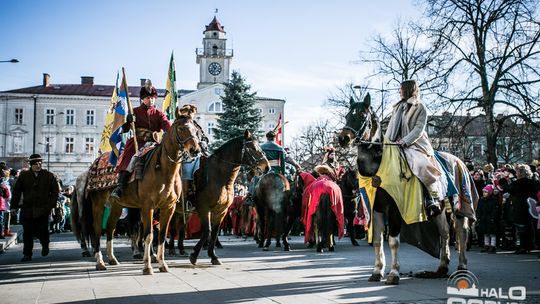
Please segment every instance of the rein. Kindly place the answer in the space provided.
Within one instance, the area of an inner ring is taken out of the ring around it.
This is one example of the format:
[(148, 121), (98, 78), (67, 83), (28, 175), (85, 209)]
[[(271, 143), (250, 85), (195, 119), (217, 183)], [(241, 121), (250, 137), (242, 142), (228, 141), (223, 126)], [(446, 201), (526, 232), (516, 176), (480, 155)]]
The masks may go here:
[[(163, 145), (163, 149), (168, 160), (173, 163), (178, 164), (188, 157), (188, 152), (183, 150), (183, 148), (181, 154), (177, 154), (177, 158), (175, 159), (171, 158), (168, 152), (167, 151), (165, 143)], [(196, 136), (192, 135), (183, 140), (182, 139), (179, 134), (176, 127), (173, 127), (173, 133), (176, 143), (180, 146), (182, 146), (187, 142), (192, 139), (196, 139)]]
[(215, 157), (218, 161), (229, 164), (234, 166), (238, 166), (247, 165), (242, 162), (243, 158), (244, 160), (244, 155), (246, 155), (250, 157), (253, 162), (250, 166), (250, 168), (253, 168), (257, 166), (257, 163), (261, 161), (264, 157), (256, 158), (250, 150), (251, 149), (247, 149), (247, 144), (251, 143), (254, 140), (244, 140), (243, 143), (240, 160), (240, 163), (234, 162), (227, 160), (221, 158), (214, 154), (210, 157)]

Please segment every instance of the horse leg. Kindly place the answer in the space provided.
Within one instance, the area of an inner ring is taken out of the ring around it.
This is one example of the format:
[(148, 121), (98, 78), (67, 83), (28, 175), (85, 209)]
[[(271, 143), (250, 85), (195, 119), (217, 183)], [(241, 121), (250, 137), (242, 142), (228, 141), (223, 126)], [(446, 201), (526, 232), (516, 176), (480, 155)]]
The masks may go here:
[(221, 265), (222, 263), (220, 262), (218, 257), (215, 252), (215, 247), (220, 225), (218, 224), (213, 224), (211, 228), (210, 239), (208, 240), (209, 244), (208, 249), (208, 255), (211, 259), (212, 266), (213, 265)]
[(273, 232), (274, 232), (275, 214), (272, 210), (267, 210), (267, 214), (268, 216), (266, 224), (266, 230), (265, 237), (266, 237), (263, 248), (263, 251), (269, 251), (269, 248), (271, 244), (271, 240)]
[(445, 216), (438, 216), (435, 220), (438, 230), (440, 237), (441, 244), (440, 255), (440, 263), (438, 268), (436, 272), (436, 278), (446, 277), (448, 272), (448, 268), (450, 261), (450, 249), (449, 245), (450, 241), (450, 228), (447, 220)]
[(175, 239), (177, 235), (178, 231), (177, 226), (178, 225), (177, 220), (178, 214), (173, 214), (169, 225), (169, 241), (167, 245), (168, 253), (169, 255), (173, 256), (176, 254), (175, 251)]
[(295, 218), (292, 214), (292, 212), (288, 212), (288, 216), (286, 216), (287, 220), (285, 224), (284, 230), (282, 235), (282, 239), (284, 251), (290, 251), (291, 247), (288, 241), (288, 238), (293, 226)]
[(181, 223), (179, 228), (178, 231), (178, 244), (179, 254), (182, 256), (187, 256), (184, 245), (185, 233), (185, 224), (183, 223)]
[(469, 219), (463, 216), (456, 216), (455, 222), (456, 238), (456, 242), (458, 245), (458, 250), (459, 258), (457, 270), (467, 270), (467, 259), (465, 254), (466, 250), (466, 246), (470, 228), (469, 225)]
[(165, 238), (166, 238), (170, 222), (174, 212), (174, 204), (172, 208), (160, 208), (160, 219), (161, 223), (158, 236), (157, 255), (157, 261), (159, 264), (159, 268), (160, 272), (168, 272), (169, 269), (165, 261), (164, 255), (165, 249)]
[(151, 256), (150, 258), (151, 253), (150, 249), (151, 249), (153, 238), (153, 229), (152, 225), (153, 219), (153, 209), (141, 209), (143, 228), (144, 249), (144, 253), (143, 264), (144, 264), (143, 273), (145, 275), (149, 275), (153, 274), (153, 269), (151, 263)]
[(114, 254), (113, 245), (113, 240), (115, 228), (122, 211), (122, 209), (119, 205), (115, 204), (111, 206), (111, 212), (108, 219), (106, 232), (107, 236), (107, 253), (109, 260), (109, 265), (118, 265), (120, 264), (116, 258)]
[(347, 231), (349, 232), (349, 236), (352, 244), (354, 246), (359, 246), (359, 244), (357, 240), (356, 239), (356, 234), (354, 224), (354, 214), (350, 214), (352, 215), (348, 215), (347, 222)]
[(205, 243), (207, 243), (210, 231), (209, 216), (209, 212), (204, 212), (206, 213), (199, 213), (200, 218), (201, 222), (202, 235), (200, 239), (197, 243), (194, 248), (194, 252), (190, 254), (189, 259), (192, 265), (196, 265), (197, 259), (200, 252), (200, 251)]
[(276, 248), (281, 248), (281, 237), (283, 233), (284, 220), (284, 216), (283, 212), (279, 212), (281, 213), (277, 213), (275, 219), (277, 221), (275, 224), (276, 230), (275, 234), (276, 242)]
[(104, 206), (96, 200), (92, 200), (91, 204), (94, 204), (92, 211), (93, 212), (94, 224), (93, 222), (94, 228), (92, 241), (93, 253), (96, 260), (96, 270), (107, 270), (100, 250), (100, 240), (102, 229), (102, 222)]
[(379, 282), (384, 276), (385, 261), (385, 257), (383, 247), (383, 234), (385, 226), (384, 223), (383, 213), (378, 212), (374, 211), (372, 216), (373, 226), (373, 245), (375, 253), (375, 257), (374, 268), (371, 276), (368, 281), (375, 281)]

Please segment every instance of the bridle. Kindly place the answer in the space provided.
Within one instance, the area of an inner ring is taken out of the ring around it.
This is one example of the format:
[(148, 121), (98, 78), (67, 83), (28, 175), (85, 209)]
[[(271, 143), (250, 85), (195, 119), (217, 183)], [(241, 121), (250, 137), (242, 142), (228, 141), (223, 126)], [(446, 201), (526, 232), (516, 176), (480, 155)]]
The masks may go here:
[[(239, 163), (230, 161), (220, 158), (215, 154), (211, 156), (222, 162), (230, 164), (234, 166), (240, 166), (244, 165), (249, 166), (250, 170), (251, 169), (257, 168), (258, 163), (265, 158), (264, 154), (262, 153), (261, 152), (261, 157), (256, 157), (251, 150), (246, 146), (249, 144), (253, 142), (253, 138), (248, 140), (244, 139), (242, 148), (241, 153), (240, 161)], [(245, 156), (249, 157), (249, 161), (244, 161)]]
[(372, 126), (372, 113), (369, 107), (366, 112), (366, 116), (363, 122), (359, 128), (355, 129), (347, 125), (345, 125), (342, 129), (351, 131), (354, 135), (354, 141), (357, 146), (364, 145), (378, 145), (382, 145), (382, 143), (380, 142), (371, 141), (370, 134)]
[[(166, 146), (167, 145), (163, 144), (163, 149), (168, 160), (173, 163), (177, 164), (182, 162), (184, 160), (190, 158), (189, 152), (186, 151), (182, 148), (181, 151), (183, 152), (177, 154), (175, 159), (171, 157), (167, 151)], [(193, 139), (197, 140), (197, 137), (193, 135), (190, 132), (190, 136), (185, 139), (181, 138), (176, 126), (173, 125), (172, 130), (173, 128), (173, 135), (176, 143), (181, 147), (188, 141)]]

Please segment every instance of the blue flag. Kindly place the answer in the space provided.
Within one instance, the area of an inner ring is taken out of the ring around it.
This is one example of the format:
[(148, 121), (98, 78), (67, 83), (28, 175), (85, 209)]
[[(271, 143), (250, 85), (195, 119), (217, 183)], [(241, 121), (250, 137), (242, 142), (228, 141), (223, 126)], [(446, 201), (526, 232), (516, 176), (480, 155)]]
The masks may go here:
[[(114, 152), (110, 154), (109, 162), (114, 166), (116, 166), (117, 161), (123, 149), (122, 125), (126, 122), (126, 117), (128, 113), (128, 95), (126, 82), (124, 73), (120, 88), (117, 90), (118, 94), (116, 104), (114, 108), (114, 120), (112, 128), (112, 132), (110, 138), (110, 144), (112, 148), (112, 152)], [(118, 84), (115, 85), (118, 87)]]

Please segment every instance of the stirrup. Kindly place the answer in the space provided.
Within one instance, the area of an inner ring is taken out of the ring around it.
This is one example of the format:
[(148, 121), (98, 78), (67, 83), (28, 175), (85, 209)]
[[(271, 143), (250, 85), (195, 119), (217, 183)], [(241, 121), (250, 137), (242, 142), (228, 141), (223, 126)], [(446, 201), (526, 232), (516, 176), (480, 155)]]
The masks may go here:
[(120, 186), (120, 185), (116, 187), (113, 191), (110, 196), (113, 198), (118, 199), (120, 199), (121, 198), (123, 194), (123, 190)]

